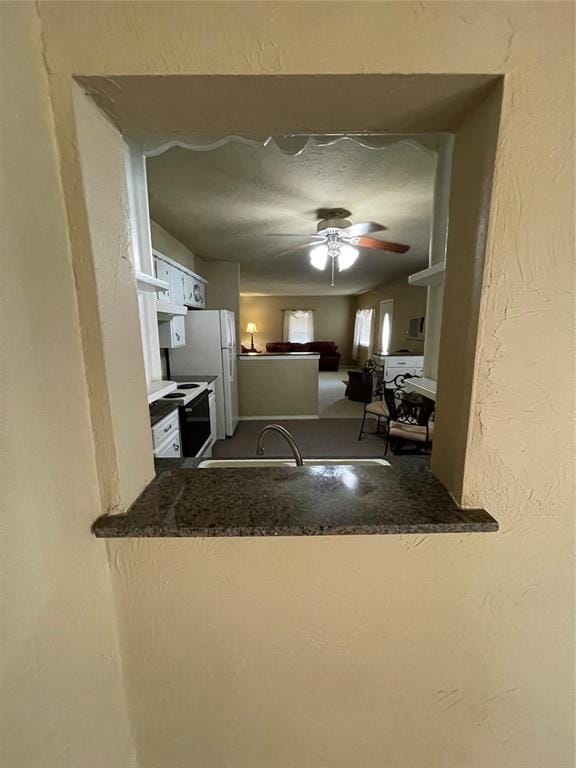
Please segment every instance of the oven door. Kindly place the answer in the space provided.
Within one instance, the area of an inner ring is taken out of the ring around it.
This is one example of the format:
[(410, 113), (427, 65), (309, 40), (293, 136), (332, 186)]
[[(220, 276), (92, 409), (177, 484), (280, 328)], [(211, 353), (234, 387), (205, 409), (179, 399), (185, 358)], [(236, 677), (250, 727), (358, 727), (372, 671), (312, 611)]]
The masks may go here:
[(192, 401), (186, 405), (180, 408), (180, 420), (182, 451), (183, 457), (193, 457), (197, 456), (204, 445), (209, 440), (211, 432), (210, 425), (209, 391), (204, 391)]

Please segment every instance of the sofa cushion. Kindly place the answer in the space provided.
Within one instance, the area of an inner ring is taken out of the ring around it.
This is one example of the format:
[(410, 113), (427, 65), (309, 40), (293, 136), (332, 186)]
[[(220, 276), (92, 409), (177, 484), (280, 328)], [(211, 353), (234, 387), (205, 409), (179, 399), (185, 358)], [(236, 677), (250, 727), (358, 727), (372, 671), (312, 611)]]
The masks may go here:
[(321, 358), (333, 358), (332, 363), (335, 363), (337, 368), (337, 362), (341, 356), (335, 343), (330, 341), (320, 341), (316, 342), (302, 343), (278, 342), (268, 342), (266, 345), (266, 352), (274, 354), (284, 354), (290, 352), (314, 352), (320, 354)]
[(292, 346), (290, 342), (268, 342), (266, 345), (267, 352), (272, 353), (286, 353), (291, 351)]
[(310, 343), (311, 351), (315, 351), (321, 354), (332, 354), (337, 353), (338, 348), (335, 342), (329, 341), (316, 341)]

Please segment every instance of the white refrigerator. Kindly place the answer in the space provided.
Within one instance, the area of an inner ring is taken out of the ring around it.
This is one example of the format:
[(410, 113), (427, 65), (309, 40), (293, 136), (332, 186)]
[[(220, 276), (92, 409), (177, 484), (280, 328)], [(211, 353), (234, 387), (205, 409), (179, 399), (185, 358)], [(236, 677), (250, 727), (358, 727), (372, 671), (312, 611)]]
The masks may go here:
[(236, 348), (235, 317), (233, 312), (226, 310), (190, 310), (185, 317), (186, 329), (186, 346), (170, 350), (170, 373), (176, 375), (213, 375), (218, 376), (213, 386), (216, 398), (217, 422), (217, 438), (221, 439), (233, 435), (238, 423), (237, 353)]

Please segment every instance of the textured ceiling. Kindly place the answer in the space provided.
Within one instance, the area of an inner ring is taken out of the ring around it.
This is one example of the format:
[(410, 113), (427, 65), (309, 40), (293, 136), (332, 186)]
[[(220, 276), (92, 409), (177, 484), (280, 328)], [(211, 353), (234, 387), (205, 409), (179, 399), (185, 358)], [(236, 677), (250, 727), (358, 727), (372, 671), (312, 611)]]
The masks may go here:
[[(435, 154), (406, 142), (396, 143), (385, 149), (367, 149), (352, 141), (342, 141), (329, 147), (308, 146), (298, 157), (284, 154), (273, 144), (266, 147), (232, 143), (211, 151), (192, 151), (177, 147), (148, 160), (148, 179), (151, 215), (154, 220), (180, 240), (202, 259), (239, 261), (241, 266), (241, 291), (247, 293), (306, 295), (359, 293), (424, 267), (427, 263), (432, 211)], [(345, 207), (352, 211), (351, 222), (370, 220), (384, 224), (389, 229), (374, 236), (411, 245), (407, 254), (362, 250), (353, 268), (337, 275), (335, 288), (330, 287), (328, 271), (320, 272), (310, 267), (306, 249), (285, 255), (286, 250), (306, 240), (286, 237), (270, 237), (270, 233), (313, 233), (316, 229), (318, 207)]]

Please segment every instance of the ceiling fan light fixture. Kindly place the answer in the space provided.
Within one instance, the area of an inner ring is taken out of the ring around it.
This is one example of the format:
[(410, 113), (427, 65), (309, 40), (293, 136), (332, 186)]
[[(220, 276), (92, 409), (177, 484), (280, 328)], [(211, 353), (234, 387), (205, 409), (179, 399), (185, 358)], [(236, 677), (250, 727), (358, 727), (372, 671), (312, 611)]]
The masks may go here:
[(342, 244), (339, 249), (338, 260), (338, 268), (340, 272), (351, 267), (355, 262), (360, 252), (355, 248), (346, 244)]
[(309, 253), (311, 265), (319, 270), (324, 270), (326, 266), (328, 254), (328, 249), (326, 245), (319, 245), (312, 248)]

